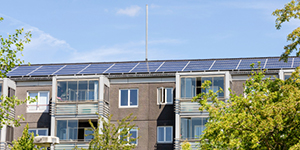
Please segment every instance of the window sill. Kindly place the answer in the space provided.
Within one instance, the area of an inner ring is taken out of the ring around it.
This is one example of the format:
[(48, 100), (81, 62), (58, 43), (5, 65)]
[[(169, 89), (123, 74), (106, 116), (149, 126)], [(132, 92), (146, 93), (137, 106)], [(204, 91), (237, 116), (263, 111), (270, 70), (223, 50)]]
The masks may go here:
[(138, 106), (119, 106), (119, 108), (138, 108)]

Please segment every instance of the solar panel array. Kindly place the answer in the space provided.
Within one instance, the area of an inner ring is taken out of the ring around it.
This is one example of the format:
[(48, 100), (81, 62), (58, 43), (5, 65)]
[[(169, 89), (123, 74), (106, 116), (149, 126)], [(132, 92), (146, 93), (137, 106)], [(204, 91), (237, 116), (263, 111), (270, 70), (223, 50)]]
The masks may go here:
[(80, 64), (62, 64), (54, 65), (52, 64), (27, 66), (27, 65), (16, 67), (6, 75), (10, 76), (38, 76), (61, 75), (88, 74), (114, 74), (125, 73), (162, 72), (170, 72), (193, 71), (218, 70), (247, 70), (251, 69), (250, 64), (254, 63), (256, 68), (259, 60), (261, 68), (270, 69), (294, 68), (300, 65), (300, 58), (295, 58), (289, 58), (287, 63), (278, 60), (280, 58), (260, 58), (230, 59), (203, 60), (189, 60), (157, 61), (151, 61), (147, 62), (143, 61), (139, 62), (128, 62), (106, 63)]

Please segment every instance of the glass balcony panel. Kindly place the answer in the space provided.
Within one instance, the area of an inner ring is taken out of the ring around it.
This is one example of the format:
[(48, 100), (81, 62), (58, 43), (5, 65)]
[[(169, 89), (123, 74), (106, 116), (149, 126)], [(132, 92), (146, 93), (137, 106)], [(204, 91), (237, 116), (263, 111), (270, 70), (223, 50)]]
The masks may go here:
[(78, 86), (77, 81), (68, 81), (68, 100), (71, 101), (77, 101), (77, 90)]
[(199, 110), (200, 104), (197, 102), (180, 102), (180, 111), (183, 112), (199, 112)]
[(64, 101), (68, 100), (67, 91), (67, 82), (65, 81), (61, 82), (57, 82), (57, 101)]
[(78, 114), (96, 114), (97, 111), (98, 113), (98, 104), (78, 104)]
[(89, 90), (88, 95), (88, 100), (97, 100), (99, 99), (98, 94), (98, 89), (99, 85), (98, 81), (89, 81), (89, 85), (88, 92)]
[(76, 105), (75, 104), (72, 104), (68, 105), (56, 105), (56, 114), (76, 114)]
[(79, 81), (78, 86), (78, 101), (84, 101), (88, 99), (88, 81)]
[(67, 120), (58, 120), (57, 123), (57, 129), (56, 127), (57, 131), (57, 134), (56, 134), (59, 139), (62, 140), (66, 140), (67, 138)]

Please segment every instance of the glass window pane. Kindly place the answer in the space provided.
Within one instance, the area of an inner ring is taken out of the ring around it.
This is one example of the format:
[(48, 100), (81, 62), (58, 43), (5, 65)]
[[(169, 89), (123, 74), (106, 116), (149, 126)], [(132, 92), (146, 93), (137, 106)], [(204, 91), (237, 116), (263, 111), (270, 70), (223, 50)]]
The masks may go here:
[[(224, 90), (225, 90), (224, 87), (224, 77), (214, 77), (213, 86), (213, 91), (216, 92), (221, 88)], [(220, 97), (224, 97), (224, 92), (220, 93), (218, 93), (219, 98)]]
[[(137, 138), (137, 130), (133, 129), (135, 130), (131, 130), (130, 133), (131, 134), (130, 138)], [(132, 141), (131, 144), (137, 144), (137, 139), (136, 141)]]
[(2, 94), (2, 83), (0, 83), (0, 97)]
[(85, 134), (84, 139), (85, 141), (89, 141), (95, 137), (92, 135), (90, 135), (94, 133), (94, 131), (92, 130), (88, 130), (92, 128), (85, 128)]
[(66, 133), (67, 129), (67, 121), (65, 120), (58, 120), (57, 123), (57, 131), (56, 136), (61, 140), (66, 140), (67, 138), (67, 131)]
[(162, 91), (163, 89), (162, 88), (158, 88), (157, 93), (158, 91), (157, 96), (158, 103), (161, 103), (162, 101)]
[(29, 131), (28, 129), (29, 134), (34, 133), (34, 136), (36, 136), (36, 129), (31, 130), (30, 128)]
[(191, 98), (195, 96), (195, 89), (196, 87), (195, 78), (186, 78), (186, 97), (184, 98)]
[(166, 127), (166, 141), (168, 142), (172, 141), (172, 137), (173, 139), (172, 134), (172, 127)]
[(284, 75), (284, 80), (286, 80), (292, 76), (290, 75)]
[(72, 140), (76, 140), (77, 138), (77, 133), (78, 125), (78, 121), (76, 120), (68, 120), (68, 129), (69, 139)]
[(190, 132), (192, 133), (192, 138), (197, 138), (199, 137), (196, 137), (195, 132), (196, 134), (195, 129), (197, 126), (201, 126), (202, 124), (202, 118), (192, 118), (191, 121), (192, 125), (191, 123), (192, 128)]
[(48, 106), (47, 105), (49, 104), (48, 93), (49, 92), (40, 92), (39, 101), (38, 99), (38, 103), (39, 107), (38, 105), (39, 110), (47, 110)]
[(211, 83), (209, 88), (203, 89), (203, 93), (208, 93), (210, 89), (211, 90), (212, 90), (212, 86), (213, 82), (212, 81), (212, 77), (204, 77), (200, 79), (202, 80), (201, 81), (202, 85), (205, 81), (210, 81)]
[(88, 100), (98, 100), (98, 81), (89, 81), (89, 91)]
[(68, 94), (69, 98), (68, 96), (69, 99), (68, 100), (72, 101), (76, 101), (77, 99), (77, 81), (68, 81)]
[(67, 82), (57, 82), (57, 101), (64, 101), (68, 99), (67, 96)]
[(185, 98), (186, 96), (186, 92), (185, 91), (186, 89), (185, 78), (181, 78), (181, 98)]
[(158, 138), (157, 136), (158, 140), (158, 141), (163, 142), (164, 142), (164, 128), (162, 127), (158, 127)]
[(121, 102), (121, 106), (128, 106), (128, 90), (120, 90), (121, 94), (121, 98), (120, 96), (121, 100), (120, 99)]
[(182, 118), (181, 121), (181, 127), (180, 125), (181, 129), (181, 139), (189, 139), (189, 131), (188, 133), (189, 129), (189, 124), (188, 119), (184, 118)]
[(88, 82), (86, 81), (79, 81), (78, 84), (78, 99), (79, 101), (83, 101), (87, 100), (88, 94)]
[(134, 90), (130, 90), (130, 106), (137, 106), (138, 100), (138, 94), (136, 89)]
[(41, 136), (47, 136), (47, 130), (43, 129), (38, 129), (38, 135)]
[[(27, 108), (29, 111), (33, 111), (37, 110), (37, 106), (38, 102), (34, 102), (32, 103), (27, 102), (27, 106), (28, 104)], [(38, 95), (38, 92), (29, 92), (30, 99), (31, 98), (32, 98), (36, 99)]]
[(173, 101), (173, 89), (171, 88), (167, 88), (166, 91), (166, 97), (167, 103), (172, 103)]

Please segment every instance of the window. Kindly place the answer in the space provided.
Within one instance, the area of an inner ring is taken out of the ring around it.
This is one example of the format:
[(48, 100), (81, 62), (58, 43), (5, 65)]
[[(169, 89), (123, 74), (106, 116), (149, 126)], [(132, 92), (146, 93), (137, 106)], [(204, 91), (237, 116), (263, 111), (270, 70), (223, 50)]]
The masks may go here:
[(181, 139), (196, 139), (200, 137), (200, 136), (203, 132), (205, 128), (205, 124), (207, 123), (208, 119), (207, 117), (203, 117), (199, 118), (181, 118)]
[(2, 94), (2, 83), (0, 83), (0, 97)]
[(28, 96), (31, 98), (36, 98), (37, 96), (37, 101), (32, 103), (27, 102), (27, 111), (30, 112), (48, 112), (49, 108), (49, 91), (40, 91), (36, 92), (28, 92)]
[(98, 94), (99, 86), (98, 81), (94, 80), (84, 80), (80, 81), (58, 81), (57, 84), (57, 100), (58, 102), (73, 101), (73, 102), (80, 101), (95, 101), (99, 99)]
[(160, 104), (173, 104), (173, 88), (167, 88), (161, 87), (157, 89), (157, 103)]
[(157, 142), (160, 143), (172, 143), (173, 141), (173, 127), (171, 126), (159, 126), (161, 127), (157, 127)]
[[(84, 120), (84, 119), (82, 120), (57, 120), (56, 127), (56, 136), (59, 137), (60, 140), (65, 141), (89, 141), (94, 138), (93, 135), (89, 135), (93, 133), (93, 130), (89, 130), (92, 129), (90, 123), (89, 125), (89, 120)], [(97, 122), (99, 122), (95, 119), (93, 119), (92, 122), (95, 128), (97, 128)]]
[(43, 136), (48, 136), (48, 129), (30, 129), (28, 130), (29, 134), (34, 133), (34, 136), (38, 136), (36, 135)]
[[(195, 77), (181, 78), (181, 98), (185, 98), (189, 99), (193, 97), (202, 92), (209, 92), (207, 91), (212, 90), (215, 92), (221, 88), (224, 90), (224, 77), (222, 76), (217, 76), (213, 77)], [(203, 89), (202, 90), (201, 85), (207, 80), (211, 81), (211, 86), (208, 88), (210, 89)], [(224, 92), (220, 93), (218, 93), (218, 97), (224, 97)]]
[(130, 135), (131, 133), (130, 137), (129, 137), (126, 139), (123, 140), (128, 141), (131, 139), (137, 139), (135, 141), (131, 141), (130, 144), (136, 144), (137, 146), (138, 142), (138, 138), (137, 140), (138, 136), (138, 128), (132, 128), (129, 132)]
[(14, 131), (14, 130), (12, 126), (7, 126), (6, 129), (6, 141), (10, 143), (12, 142), (14, 138), (13, 139)]
[(121, 89), (119, 93), (119, 99), (120, 97), (119, 106), (122, 107), (137, 107), (138, 105), (138, 89)]

